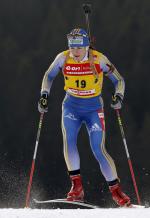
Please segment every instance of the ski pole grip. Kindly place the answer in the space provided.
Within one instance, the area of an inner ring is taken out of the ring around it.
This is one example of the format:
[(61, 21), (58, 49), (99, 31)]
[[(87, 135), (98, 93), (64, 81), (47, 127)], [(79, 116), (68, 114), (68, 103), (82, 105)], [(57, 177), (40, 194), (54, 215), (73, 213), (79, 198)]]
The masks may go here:
[(86, 14), (90, 14), (91, 12), (91, 4), (83, 4), (83, 9), (85, 13)]

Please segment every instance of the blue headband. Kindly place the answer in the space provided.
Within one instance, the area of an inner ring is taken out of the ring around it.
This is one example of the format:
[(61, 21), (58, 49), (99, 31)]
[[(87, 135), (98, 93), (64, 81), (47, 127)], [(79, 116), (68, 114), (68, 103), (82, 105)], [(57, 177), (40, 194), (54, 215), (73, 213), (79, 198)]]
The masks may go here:
[(88, 37), (78, 36), (69, 36), (68, 39), (68, 46), (71, 47), (84, 47), (89, 46), (90, 42), (89, 44), (89, 40)]
[(77, 29), (73, 29), (67, 36), (68, 40), (68, 46), (71, 47), (85, 47), (90, 45), (89, 38), (88, 34), (87, 33), (84, 29), (79, 28), (75, 28)]

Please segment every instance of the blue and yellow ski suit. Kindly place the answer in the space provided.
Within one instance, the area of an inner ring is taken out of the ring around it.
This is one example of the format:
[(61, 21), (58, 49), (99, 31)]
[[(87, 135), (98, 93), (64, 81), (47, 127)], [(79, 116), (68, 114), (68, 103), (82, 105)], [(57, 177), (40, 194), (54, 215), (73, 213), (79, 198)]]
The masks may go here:
[(124, 80), (117, 70), (103, 54), (95, 50), (90, 49), (84, 58), (81, 62), (76, 62), (70, 54), (69, 50), (61, 52), (62, 53), (58, 54), (54, 61), (46, 72), (43, 79), (41, 93), (47, 92), (49, 95), (50, 90), (53, 80), (60, 71), (63, 72), (66, 95), (62, 104), (62, 129), (63, 137), (64, 155), (68, 171), (70, 172), (74, 171), (78, 171), (80, 168), (80, 158), (79, 153), (77, 147), (77, 137), (82, 124), (85, 124), (89, 135), (90, 143), (91, 148), (93, 153), (99, 164), (102, 173), (105, 178), (108, 182), (112, 181), (118, 178), (115, 165), (113, 160), (107, 152), (105, 148), (105, 122), (104, 117), (103, 102), (101, 94), (102, 90), (103, 80), (103, 75), (107, 76), (113, 83), (115, 90), (115, 94), (119, 94), (123, 98), (124, 94), (125, 86)]

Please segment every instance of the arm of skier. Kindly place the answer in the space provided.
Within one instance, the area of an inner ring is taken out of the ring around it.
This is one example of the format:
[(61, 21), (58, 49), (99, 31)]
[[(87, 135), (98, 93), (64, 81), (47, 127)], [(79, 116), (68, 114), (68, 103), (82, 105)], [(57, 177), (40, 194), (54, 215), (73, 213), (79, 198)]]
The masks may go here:
[(103, 72), (104, 72), (104, 76), (105, 74), (112, 82), (114, 86), (115, 90), (115, 92), (112, 100), (111, 107), (115, 109), (120, 109), (122, 105), (123, 97), (124, 99), (125, 86), (125, 82), (123, 78), (119, 73), (115, 67), (113, 65), (107, 58), (108, 57), (103, 56), (103, 58), (100, 64), (101, 67)]
[(63, 65), (65, 60), (65, 56), (64, 56), (63, 52), (59, 54), (58, 54), (55, 59), (49, 67), (47, 71), (46, 71), (42, 82), (41, 93), (42, 94), (44, 92), (48, 94), (50, 93), (50, 90), (54, 79), (60, 71)]
[(38, 106), (38, 109), (40, 113), (43, 113), (48, 111), (48, 97), (50, 93), (50, 91), (53, 81), (61, 69), (63, 65), (65, 60), (65, 56), (64, 56), (63, 52), (59, 54), (58, 54), (52, 64), (50, 65), (43, 78), (41, 90), (41, 95)]

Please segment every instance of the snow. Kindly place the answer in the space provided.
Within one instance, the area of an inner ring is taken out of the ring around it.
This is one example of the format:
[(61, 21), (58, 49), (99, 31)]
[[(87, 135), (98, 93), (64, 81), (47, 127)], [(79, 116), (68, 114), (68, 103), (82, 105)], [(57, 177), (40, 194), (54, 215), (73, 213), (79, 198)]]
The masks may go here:
[(124, 208), (118, 209), (69, 209), (13, 209), (9, 208), (11, 209), (0, 209), (0, 218), (63, 218), (112, 218), (149, 218), (150, 216), (150, 209), (148, 208), (132, 208), (122, 209)]

